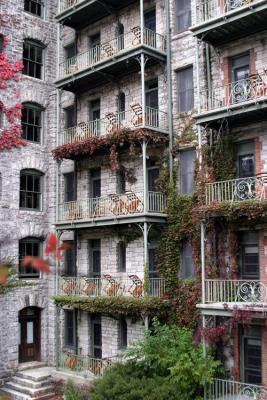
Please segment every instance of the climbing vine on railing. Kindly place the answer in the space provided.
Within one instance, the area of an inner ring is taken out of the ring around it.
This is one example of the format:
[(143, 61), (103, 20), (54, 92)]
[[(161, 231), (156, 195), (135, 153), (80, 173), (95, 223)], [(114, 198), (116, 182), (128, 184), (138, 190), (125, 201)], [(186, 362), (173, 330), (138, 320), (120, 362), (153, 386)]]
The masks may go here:
[[(6, 125), (2, 130), (0, 126), (0, 151), (21, 146), (26, 144), (25, 140), (21, 138), (21, 128), (20, 121), (22, 104), (18, 102), (11, 106), (8, 106), (1, 101), (0, 102), (0, 111), (6, 118)], [(19, 98), (19, 94), (16, 90), (16, 84), (20, 79), (20, 73), (23, 67), (22, 61), (11, 62), (4, 50), (8, 44), (8, 40), (7, 37), (2, 35), (3, 39), (3, 48), (0, 52), (0, 91), (3, 90), (8, 91), (10, 97), (15, 99)], [(0, 21), (6, 23), (6, 19), (3, 18), (3, 15), (0, 15)]]
[(70, 159), (74, 159), (87, 156), (91, 156), (101, 152), (102, 151), (109, 153), (109, 164), (110, 170), (114, 173), (120, 169), (119, 157), (120, 149), (128, 147), (128, 152), (129, 156), (134, 157), (138, 149), (137, 146), (140, 141), (147, 138), (152, 144), (168, 142), (167, 136), (157, 135), (154, 131), (153, 133), (145, 129), (137, 129), (133, 130), (124, 128), (121, 129), (117, 129), (113, 132), (107, 135), (95, 136), (89, 138), (75, 143), (62, 145), (53, 150), (53, 155), (56, 160)]

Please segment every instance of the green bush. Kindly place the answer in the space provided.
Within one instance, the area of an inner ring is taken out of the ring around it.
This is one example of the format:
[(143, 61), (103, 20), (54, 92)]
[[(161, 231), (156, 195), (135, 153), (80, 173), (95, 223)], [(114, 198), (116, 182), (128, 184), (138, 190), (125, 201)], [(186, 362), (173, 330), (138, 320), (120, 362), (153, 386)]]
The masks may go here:
[(213, 359), (211, 355), (203, 356), (202, 346), (194, 344), (193, 331), (175, 326), (162, 325), (156, 320), (154, 321), (153, 334), (147, 332), (144, 339), (131, 347), (127, 352), (127, 356), (130, 361), (123, 365), (118, 365), (105, 373), (102, 379), (96, 381), (91, 390), (91, 400), (186, 400), (198, 400), (202, 399), (203, 389), (206, 383), (210, 383), (220, 364)]
[(71, 380), (69, 381), (68, 381), (64, 389), (64, 400), (89, 400), (89, 391), (87, 386), (80, 385), (80, 386), (75, 385)]

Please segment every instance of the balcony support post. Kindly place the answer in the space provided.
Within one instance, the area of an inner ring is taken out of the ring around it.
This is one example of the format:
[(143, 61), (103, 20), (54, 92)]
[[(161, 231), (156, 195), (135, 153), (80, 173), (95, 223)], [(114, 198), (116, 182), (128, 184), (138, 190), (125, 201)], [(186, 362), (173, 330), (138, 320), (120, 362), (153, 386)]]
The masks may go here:
[(61, 347), (60, 339), (61, 335), (60, 328), (61, 327), (60, 308), (57, 304), (56, 306), (56, 312), (55, 331), (55, 348), (56, 364), (56, 368), (58, 371), (59, 367), (59, 355)]
[(140, 22), (141, 38), (141, 43), (143, 43), (144, 39), (144, 0), (140, 0)]
[(167, 44), (167, 63), (166, 67), (167, 73), (167, 80), (168, 102), (168, 122), (169, 144), (169, 165), (170, 177), (173, 178), (173, 151), (172, 153), (173, 147), (173, 125), (172, 110), (173, 106), (172, 97), (172, 75), (171, 52), (171, 38), (170, 15), (170, 7), (169, 0), (165, 0), (166, 18), (166, 36)]
[(207, 80), (208, 96), (208, 104), (210, 108), (212, 105), (212, 99), (211, 74), (210, 57), (210, 48), (208, 43), (206, 43), (205, 46), (205, 51), (207, 71), (207, 77), (206, 75)]
[(142, 150), (143, 168), (143, 178), (144, 196), (144, 200), (143, 198), (144, 204), (144, 213), (146, 213), (148, 208), (147, 206), (148, 200), (147, 175), (147, 140), (144, 138), (142, 142)]
[(146, 105), (145, 96), (145, 66), (146, 62), (144, 53), (142, 53), (140, 58), (141, 74), (141, 92), (142, 110), (142, 125), (144, 128), (145, 124), (145, 109)]
[(206, 303), (205, 302), (206, 297), (205, 292), (205, 228), (203, 220), (201, 223), (201, 267), (202, 285), (202, 304)]

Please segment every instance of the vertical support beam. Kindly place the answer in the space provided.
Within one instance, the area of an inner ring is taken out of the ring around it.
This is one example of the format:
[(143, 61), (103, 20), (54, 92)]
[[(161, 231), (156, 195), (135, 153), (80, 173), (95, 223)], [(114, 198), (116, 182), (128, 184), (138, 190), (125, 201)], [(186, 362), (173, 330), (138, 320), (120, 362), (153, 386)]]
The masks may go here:
[(145, 57), (144, 53), (141, 53), (141, 92), (142, 110), (142, 126), (145, 126), (145, 109), (146, 105), (145, 92)]
[(147, 142), (145, 138), (144, 138), (142, 142), (142, 152), (143, 170), (143, 180), (144, 196), (143, 200), (144, 206), (144, 213), (146, 213), (148, 209), (147, 204), (148, 206), (148, 194), (147, 175), (147, 167), (146, 163), (147, 159)]
[[(57, 257), (56, 259), (55, 268), (55, 295), (58, 295), (59, 291), (59, 275), (60, 265), (60, 261)], [(58, 240), (60, 239), (61, 233), (59, 230), (56, 230), (56, 235)]]
[[(200, 104), (201, 99), (200, 92), (200, 86), (199, 67), (199, 43), (197, 37), (195, 40), (195, 52), (196, 56), (195, 60), (196, 70), (196, 78), (197, 90), (198, 107), (198, 112), (199, 114), (201, 109)], [(198, 137), (198, 154), (199, 166), (201, 170), (202, 164), (202, 134), (200, 125), (197, 125)]]
[(144, 262), (145, 268), (148, 264), (148, 223), (146, 222), (144, 222), (143, 232), (144, 244)]
[(144, 0), (140, 0), (140, 21), (141, 37), (141, 43), (143, 43), (144, 39)]
[(57, 304), (56, 306), (56, 310), (55, 317), (56, 317), (55, 324), (55, 336), (56, 334), (55, 341), (55, 351), (56, 365), (56, 369), (59, 369), (59, 354), (61, 350), (61, 339), (60, 341), (61, 334), (60, 330), (61, 324), (60, 312), (60, 308)]
[(205, 228), (203, 220), (201, 223), (201, 265), (202, 291), (202, 304), (206, 303), (205, 302), (206, 297), (205, 290)]
[(61, 27), (60, 23), (57, 23), (57, 72), (56, 70), (57, 74), (57, 79), (59, 79), (59, 73), (60, 57), (60, 52), (61, 36)]
[(173, 147), (173, 121), (172, 110), (173, 106), (172, 95), (172, 82), (171, 49), (171, 38), (170, 15), (170, 7), (169, 0), (165, 0), (166, 18), (166, 37), (167, 43), (166, 41), (167, 47), (167, 67), (166, 65), (167, 79), (168, 111), (168, 122), (169, 144), (169, 163), (170, 177), (174, 176), (173, 175), (173, 151), (172, 153)]

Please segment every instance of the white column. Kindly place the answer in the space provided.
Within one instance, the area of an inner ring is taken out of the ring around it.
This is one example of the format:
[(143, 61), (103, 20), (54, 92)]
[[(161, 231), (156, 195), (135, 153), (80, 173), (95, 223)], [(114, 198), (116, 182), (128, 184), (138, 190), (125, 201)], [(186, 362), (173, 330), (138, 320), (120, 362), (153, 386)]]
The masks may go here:
[(148, 196), (147, 177), (147, 172), (146, 163), (147, 151), (146, 153), (147, 144), (146, 139), (143, 139), (142, 146), (142, 150), (143, 168), (143, 190), (144, 196), (143, 200), (144, 204), (144, 213), (146, 213), (148, 208), (147, 206), (148, 202)]

